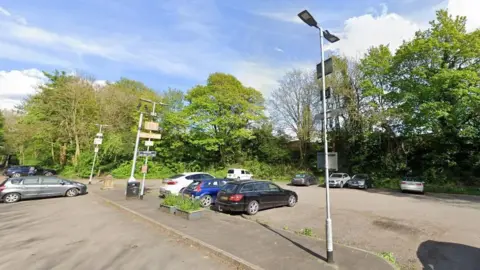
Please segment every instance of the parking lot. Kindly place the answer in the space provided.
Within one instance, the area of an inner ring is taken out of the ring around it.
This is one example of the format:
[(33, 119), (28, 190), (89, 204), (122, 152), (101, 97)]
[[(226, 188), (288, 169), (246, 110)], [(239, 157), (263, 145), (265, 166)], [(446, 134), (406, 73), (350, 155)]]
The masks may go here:
[[(334, 241), (344, 244), (377, 252), (393, 252), (401, 265), (406, 268), (419, 269), (433, 260), (447, 269), (476, 269), (473, 265), (480, 266), (480, 198), (464, 196), (437, 196), (408, 194), (392, 191), (340, 189), (331, 189), (331, 203)], [(295, 208), (286, 207), (263, 211), (250, 218), (256, 219), (288, 229), (298, 231), (304, 228), (311, 228), (318, 237), (325, 238), (325, 188), (316, 186), (304, 187), (280, 186), (297, 191), (300, 200)]]
[(97, 200), (91, 194), (73, 198), (60, 198), (24, 201), (13, 204), (0, 204), (0, 241), (2, 245), (2, 251), (0, 255), (0, 269), (143, 269), (230, 269), (213, 257), (199, 249), (185, 245), (182, 241), (170, 237), (143, 221), (118, 211)]

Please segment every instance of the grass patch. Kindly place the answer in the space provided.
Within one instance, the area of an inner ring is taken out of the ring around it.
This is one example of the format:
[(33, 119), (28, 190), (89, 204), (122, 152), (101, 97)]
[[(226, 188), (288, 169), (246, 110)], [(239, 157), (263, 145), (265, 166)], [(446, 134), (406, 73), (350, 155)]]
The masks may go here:
[(392, 252), (382, 252), (378, 254), (381, 257), (393, 265), (398, 269), (400, 269), (400, 266), (397, 260)]
[(300, 230), (301, 231), (295, 232), (298, 234), (311, 237), (315, 237), (315, 234), (314, 234), (312, 229), (310, 228), (304, 228)]

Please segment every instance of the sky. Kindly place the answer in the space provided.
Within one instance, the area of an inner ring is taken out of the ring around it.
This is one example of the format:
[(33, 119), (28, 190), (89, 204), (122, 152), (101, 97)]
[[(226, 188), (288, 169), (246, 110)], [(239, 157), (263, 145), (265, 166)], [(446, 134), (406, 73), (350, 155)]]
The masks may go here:
[(405, 40), (411, 39), (416, 30), (428, 28), (428, 22), (435, 18), (435, 10), (446, 7), (454, 15), (468, 16), (467, 29), (472, 30), (480, 27), (480, 0), (339, 0), (335, 1), (301, 0), (117, 0), (0, 0), (0, 108), (12, 108), (28, 95), (36, 92), (37, 86), (45, 81), (42, 71), (63, 70), (87, 75), (96, 79), (100, 85), (106, 81), (115, 81), (123, 77), (140, 81), (159, 92), (172, 87), (186, 91), (195, 85), (205, 83), (208, 75), (214, 72), (223, 72), (233, 74), (245, 85), (255, 87), (267, 98), (285, 72), (294, 68), (313, 69), (320, 60), (318, 32), (302, 23), (296, 15), (307, 8), (323, 28), (327, 29), (341, 38), (340, 42), (326, 45), (327, 53), (331, 52), (357, 59), (361, 57), (369, 47), (387, 43), (393, 51)]

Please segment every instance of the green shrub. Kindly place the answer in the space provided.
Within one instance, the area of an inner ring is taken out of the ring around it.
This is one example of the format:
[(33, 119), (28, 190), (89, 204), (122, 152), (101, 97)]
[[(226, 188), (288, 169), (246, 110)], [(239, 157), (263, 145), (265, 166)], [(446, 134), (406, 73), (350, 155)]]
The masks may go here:
[(162, 203), (163, 205), (172, 206), (176, 206), (178, 201), (178, 196), (172, 195), (167, 195), (163, 201)]
[(189, 198), (185, 198), (181, 196), (177, 196), (178, 198), (177, 205), (176, 205), (178, 209), (187, 212), (191, 212), (196, 211), (202, 209), (202, 207), (199, 200), (197, 200)]

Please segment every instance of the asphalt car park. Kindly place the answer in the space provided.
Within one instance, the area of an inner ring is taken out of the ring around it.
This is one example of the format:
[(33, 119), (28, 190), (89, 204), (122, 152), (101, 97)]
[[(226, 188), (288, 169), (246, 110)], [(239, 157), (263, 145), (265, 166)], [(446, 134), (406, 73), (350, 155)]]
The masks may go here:
[[(403, 194), (399, 191), (388, 191), (372, 189), (365, 190), (351, 189), (335, 189), (331, 188), (331, 207), (333, 223), (333, 235), (336, 242), (377, 252), (392, 252), (402, 266), (408, 269), (420, 269), (423, 261), (430, 259), (443, 260), (444, 269), (473, 269), (467, 265), (479, 265), (480, 247), (480, 236), (478, 232), (480, 227), (480, 198), (468, 196)], [(251, 218), (261, 220), (291, 230), (299, 231), (305, 228), (310, 228), (316, 236), (324, 239), (325, 209), (325, 188), (316, 186), (304, 187), (299, 186), (281, 185), (282, 187), (295, 191), (298, 195), (298, 202), (295, 208), (284, 207), (261, 211)], [(464, 264), (465, 268), (458, 268), (459, 259)], [(467, 247), (475, 252), (466, 252), (461, 247)]]
[(106, 205), (91, 195), (87, 195), (68, 199), (58, 198), (27, 200), (12, 204), (0, 204), (0, 241), (2, 245), (2, 251), (0, 255), (0, 269), (153, 269), (231, 269), (207, 252), (183, 243), (181, 239), (174, 238), (139, 219), (134, 218)]

